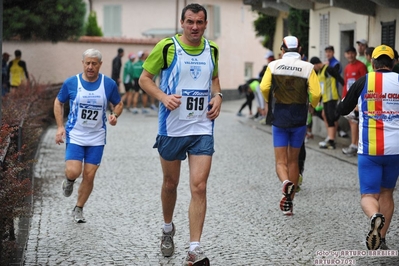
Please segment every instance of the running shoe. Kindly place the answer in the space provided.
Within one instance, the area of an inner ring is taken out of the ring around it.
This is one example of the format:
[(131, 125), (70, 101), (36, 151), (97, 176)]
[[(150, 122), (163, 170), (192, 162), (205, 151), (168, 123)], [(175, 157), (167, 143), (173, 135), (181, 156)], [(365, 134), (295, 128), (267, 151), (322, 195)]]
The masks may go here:
[(267, 120), (268, 119), (264, 118), (263, 119), (259, 121), (259, 124), (263, 125), (267, 125)]
[(313, 139), (314, 137), (312, 133), (308, 132), (307, 131), (305, 138), (305, 143), (307, 143), (309, 139)]
[(75, 207), (75, 208), (73, 212), (73, 217), (75, 222), (78, 223), (86, 223), (86, 220), (83, 216), (83, 208), (79, 207)]
[(346, 138), (350, 137), (349, 136), (345, 131), (341, 130), (338, 132), (339, 137)]
[(329, 139), (328, 135), (323, 141), (319, 142), (319, 147), (322, 146), (326, 145), (326, 144), (329, 140)]
[(280, 203), (280, 208), (283, 212), (284, 215), (292, 215), (293, 213), (293, 204), (291, 196), (295, 190), (295, 186), (293, 182), (289, 181), (288, 181), (283, 184), (282, 194), (283, 193)]
[(162, 230), (161, 244), (160, 249), (161, 247), (161, 252), (164, 257), (169, 257), (173, 255), (175, 247), (174, 245), (173, 238), (175, 234), (175, 227), (173, 223), (172, 222), (172, 227), (173, 227), (172, 231), (167, 233)]
[(345, 148), (342, 149), (342, 152), (347, 155), (350, 156), (355, 156), (357, 153), (357, 147), (351, 144), (349, 147)]
[(154, 104), (151, 104), (150, 108), (155, 111), (158, 111), (158, 107)]
[(371, 217), (370, 221), (370, 225), (371, 229), (368, 234), (366, 238), (366, 245), (369, 250), (377, 250), (380, 246), (382, 242), (381, 240), (381, 236), (380, 232), (384, 225), (385, 221), (385, 220), (384, 216), (380, 213), (376, 213)]
[(381, 244), (379, 248), (381, 250), (389, 250), (389, 248), (386, 243), (385, 240), (386, 239), (381, 239)]
[(205, 255), (201, 248), (198, 246), (192, 251), (188, 251), (187, 257), (186, 258), (183, 264), (183, 266), (209, 266), (210, 264), (209, 260)]
[(62, 184), (63, 195), (66, 197), (72, 196), (71, 195), (73, 191), (73, 186), (75, 182), (74, 181), (70, 181), (66, 178), (65, 178)]
[(298, 192), (302, 189), (301, 188), (300, 186), (301, 186), (303, 181), (303, 177), (301, 173), (300, 175), (299, 173), (298, 184), (296, 188), (296, 192)]
[(327, 141), (323, 141), (319, 143), (319, 148), (324, 149), (334, 149), (336, 148), (336, 144), (334, 140), (329, 140)]

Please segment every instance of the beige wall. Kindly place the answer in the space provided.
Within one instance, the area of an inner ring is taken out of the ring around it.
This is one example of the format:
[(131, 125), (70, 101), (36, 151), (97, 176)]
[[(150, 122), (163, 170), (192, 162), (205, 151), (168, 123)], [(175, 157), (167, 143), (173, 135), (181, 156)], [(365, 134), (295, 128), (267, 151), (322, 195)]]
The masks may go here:
[[(131, 38), (144, 38), (142, 34), (143, 31), (153, 28), (170, 28), (174, 29), (176, 24), (176, 0), (144, 0), (146, 1), (138, 0), (93, 0), (93, 10), (96, 11), (98, 24), (102, 29), (104, 26), (103, 5), (118, 5), (123, 6), (121, 15), (122, 37)], [(181, 8), (179, 10), (180, 13)]]
[(356, 47), (356, 40), (364, 38), (365, 39), (369, 39), (369, 17), (367, 16), (355, 14), (343, 9), (321, 4), (315, 4), (313, 10), (310, 10), (310, 20), (309, 43), (309, 58), (315, 56), (319, 57), (319, 51), (324, 51), (324, 47), (320, 47), (320, 20), (319, 16), (323, 14), (329, 14), (329, 44), (334, 46), (335, 52), (335, 57), (339, 60), (343, 56), (345, 48), (341, 48), (341, 29), (345, 27), (351, 28), (353, 25), (354, 35), (354, 42), (352, 45)]
[[(20, 49), (22, 53), (22, 58), (27, 62), (28, 70), (35, 78), (46, 83), (58, 83), (63, 81), (68, 77), (81, 71), (81, 53), (88, 48), (97, 48), (103, 53), (104, 61), (101, 71), (106, 75), (111, 75), (111, 62), (116, 53), (117, 48), (121, 47), (125, 49), (125, 56), (122, 63), (127, 61), (127, 54), (141, 50), (151, 50), (154, 45), (139, 44), (150, 39), (141, 35), (143, 31), (153, 28), (174, 28), (176, 23), (176, 0), (148, 0), (144, 1), (134, 0), (93, 0), (93, 9), (96, 11), (99, 25), (103, 25), (103, 4), (122, 4), (122, 30), (124, 39), (133, 38), (135, 42), (128, 44), (116, 39), (110, 43), (60, 42), (56, 44), (44, 42), (3, 42), (3, 51), (12, 54), (15, 49)], [(219, 46), (220, 50), (219, 73), (222, 89), (235, 89), (241, 84), (245, 82), (245, 63), (253, 64), (253, 76), (257, 75), (265, 63), (264, 57), (266, 50), (261, 44), (261, 40), (255, 37), (253, 21), (257, 18), (257, 14), (251, 11), (251, 6), (243, 5), (243, 0), (206, 0), (197, 2), (201, 4), (220, 5), (221, 29), (221, 36), (214, 40)], [(179, 18), (184, 1), (180, 0), (178, 15)]]
[[(123, 47), (125, 51), (134, 50), (151, 50), (154, 45), (133, 45), (110, 43), (102, 43), (68, 42), (61, 42), (54, 44), (47, 42), (8, 42), (3, 42), (2, 51), (7, 52), (11, 55), (10, 60), (14, 59), (14, 51), (19, 48), (22, 53), (22, 59), (26, 62), (28, 71), (31, 77), (42, 83), (61, 83), (67, 78), (83, 71), (82, 64), (82, 54), (86, 49), (93, 48), (100, 50), (103, 56), (103, 63), (100, 72), (110, 77), (111, 73), (112, 59), (116, 56), (118, 47)], [(125, 55), (123, 63), (128, 59)]]

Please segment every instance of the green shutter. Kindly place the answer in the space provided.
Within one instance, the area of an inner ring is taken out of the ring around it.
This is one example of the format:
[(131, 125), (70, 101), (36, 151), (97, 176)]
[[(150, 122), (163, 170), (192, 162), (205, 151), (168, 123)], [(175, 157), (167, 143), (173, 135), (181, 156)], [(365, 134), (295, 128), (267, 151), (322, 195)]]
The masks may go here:
[(103, 24), (104, 32), (104, 36), (109, 37), (118, 37), (122, 36), (121, 23), (121, 6), (119, 5), (105, 5), (104, 8), (104, 26)]
[(214, 22), (213, 28), (214, 32), (213, 35), (215, 39), (219, 37), (220, 37), (221, 33), (221, 25), (220, 10), (220, 6), (214, 5), (213, 8), (213, 24)]

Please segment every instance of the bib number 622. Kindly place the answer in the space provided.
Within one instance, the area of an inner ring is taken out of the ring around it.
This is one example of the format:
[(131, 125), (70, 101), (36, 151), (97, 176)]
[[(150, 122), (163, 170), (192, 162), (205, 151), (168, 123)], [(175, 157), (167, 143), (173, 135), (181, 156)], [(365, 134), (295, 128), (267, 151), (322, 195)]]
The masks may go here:
[(87, 120), (97, 120), (98, 112), (99, 111), (91, 110), (83, 109), (81, 114), (81, 118)]

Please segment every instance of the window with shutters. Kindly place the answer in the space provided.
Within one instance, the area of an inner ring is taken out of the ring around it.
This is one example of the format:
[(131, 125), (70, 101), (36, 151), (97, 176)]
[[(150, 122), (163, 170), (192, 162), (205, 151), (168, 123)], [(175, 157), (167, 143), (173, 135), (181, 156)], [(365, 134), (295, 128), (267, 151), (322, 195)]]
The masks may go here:
[(109, 37), (120, 37), (122, 36), (121, 23), (121, 6), (119, 5), (105, 5), (104, 8), (104, 23), (103, 27), (104, 31), (104, 36)]
[(328, 46), (329, 44), (329, 14), (320, 14), (320, 42), (319, 57), (322, 62), (323, 62), (326, 60), (324, 48)]
[(384, 44), (385, 44), (393, 48), (395, 47), (395, 38), (396, 24), (396, 20), (389, 22), (381, 22), (381, 43)]
[(208, 21), (207, 28), (204, 34), (206, 38), (213, 40), (217, 39), (221, 35), (221, 31), (220, 10), (220, 6), (214, 5), (204, 5), (204, 6), (207, 11), (207, 19)]
[(244, 69), (245, 74), (244, 72), (245, 79), (246, 81), (254, 77), (253, 72), (253, 63), (251, 62), (245, 62)]

